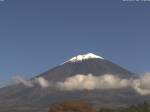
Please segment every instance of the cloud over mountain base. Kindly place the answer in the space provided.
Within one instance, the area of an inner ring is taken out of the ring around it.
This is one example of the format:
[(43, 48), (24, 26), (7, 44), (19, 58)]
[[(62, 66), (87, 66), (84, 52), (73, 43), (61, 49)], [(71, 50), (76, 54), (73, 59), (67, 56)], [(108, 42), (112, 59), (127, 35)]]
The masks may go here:
[(46, 87), (53, 88), (54, 88), (58, 90), (69, 91), (86, 90), (92, 90), (97, 89), (102, 90), (117, 89), (121, 89), (129, 87), (134, 89), (135, 91), (141, 95), (150, 95), (150, 73), (145, 73), (147, 74), (141, 75), (141, 76), (137, 78), (133, 78), (127, 79), (118, 77), (117, 75), (109, 74), (105, 74), (101, 76), (95, 76), (91, 74), (88, 75), (78, 74), (74, 76), (66, 78), (64, 81), (53, 82), (53, 83), (50, 81), (48, 81), (42, 77), (35, 78), (34, 80), (30, 81), (24, 79), (19, 76), (13, 78), (14, 82), (18, 84), (19, 83), (20, 83), (28, 87), (35, 87), (33, 86), (38, 85), (42, 88), (48, 88)]

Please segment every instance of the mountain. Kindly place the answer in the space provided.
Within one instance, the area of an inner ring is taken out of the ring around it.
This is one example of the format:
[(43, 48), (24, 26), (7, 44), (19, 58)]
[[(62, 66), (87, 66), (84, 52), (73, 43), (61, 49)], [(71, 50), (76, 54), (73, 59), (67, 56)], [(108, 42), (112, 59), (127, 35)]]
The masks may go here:
[[(48, 106), (52, 103), (57, 102), (61, 102), (67, 100), (80, 100), (82, 99), (92, 103), (93, 105), (98, 106), (109, 106), (114, 107), (121, 106), (125, 106), (136, 103), (141, 102), (149, 98), (149, 97), (140, 96), (140, 95), (134, 92), (131, 88), (123, 89), (118, 89), (102, 90), (98, 89), (90, 90), (86, 90), (64, 91), (66, 90), (62, 91), (55, 89), (50, 88), (52, 87), (45, 87), (43, 88), (36, 84), (35, 85), (30, 87), (26, 86), (24, 81), (24, 83), (21, 83), (5, 87), (0, 89), (0, 112), (33, 112), (47, 112)], [(105, 74), (112, 74), (118, 77), (123, 78), (129, 78), (134, 77), (137, 75), (123, 68), (118, 65), (111, 62), (111, 61), (107, 60), (100, 56), (90, 53), (87, 54), (81, 55), (76, 56), (65, 62), (41, 74), (34, 77), (30, 80), (27, 82), (32, 82), (37, 79), (42, 77), (44, 79), (48, 82), (62, 82), (66, 80), (67, 78), (76, 76), (77, 74), (81, 74), (87, 76), (91, 74), (96, 77), (99, 77), (104, 75)], [(42, 80), (41, 79), (42, 85), (46, 83)]]
[(135, 74), (115, 64), (110, 61), (106, 60), (102, 57), (91, 53), (87, 53), (89, 54), (79, 55), (77, 56), (72, 58), (64, 63), (54, 68), (47, 71), (48, 72), (43, 73), (38, 76), (37, 77), (41, 76), (48, 80), (58, 81), (66, 79), (68, 77), (69, 77), (73, 76), (77, 74), (81, 74), (88, 75), (90, 73), (96, 76), (99, 76), (105, 74), (112, 74), (119, 75), (121, 77), (129, 77), (135, 75)]

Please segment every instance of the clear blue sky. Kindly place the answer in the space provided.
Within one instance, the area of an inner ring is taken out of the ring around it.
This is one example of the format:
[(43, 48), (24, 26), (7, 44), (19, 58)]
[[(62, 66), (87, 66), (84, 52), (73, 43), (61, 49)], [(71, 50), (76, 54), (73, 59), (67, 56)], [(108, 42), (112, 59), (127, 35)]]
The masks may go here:
[(138, 73), (142, 73), (146, 72), (150, 70), (150, 2), (122, 2), (122, 0), (5, 0), (4, 2), (0, 1), (0, 85), (4, 84), (6, 81), (10, 80), (13, 75), (21, 75), (27, 78), (37, 75), (53, 67), (78, 54), (84, 54), (82, 53), (92, 52), (103, 57), (112, 61), (134, 72)]

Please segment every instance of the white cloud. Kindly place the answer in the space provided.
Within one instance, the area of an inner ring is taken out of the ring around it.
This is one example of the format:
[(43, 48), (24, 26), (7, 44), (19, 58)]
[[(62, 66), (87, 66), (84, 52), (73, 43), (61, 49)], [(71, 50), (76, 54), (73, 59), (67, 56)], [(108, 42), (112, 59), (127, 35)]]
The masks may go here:
[(150, 94), (150, 73), (146, 73), (139, 78), (133, 81), (132, 87), (140, 94), (142, 95), (146, 95)]
[(49, 82), (42, 77), (37, 77), (39, 78), (35, 78), (34, 82), (35, 80), (35, 83), (39, 84), (42, 88), (50, 87), (49, 86)]
[(133, 78), (127, 79), (118, 77), (118, 75), (109, 74), (105, 74), (101, 76), (95, 76), (91, 74), (88, 75), (78, 74), (74, 76), (66, 78), (64, 81), (60, 81), (52, 83), (51, 81), (48, 81), (42, 77), (35, 78), (34, 80), (30, 81), (31, 80), (26, 80), (19, 76), (17, 76), (13, 78), (16, 84), (17, 83), (21, 83), (26, 86), (28, 87), (32, 87), (36, 84), (40, 85), (40, 87), (44, 88), (51, 87), (49, 88), (54, 88), (60, 90), (68, 91), (85, 90), (91, 90), (98, 89), (102, 90), (107, 89), (107, 90), (112, 89), (121, 89), (129, 87), (133, 88), (135, 91), (141, 95), (150, 95), (150, 73), (147, 73), (142, 75), (138, 78), (134, 79)]
[(34, 85), (31, 81), (27, 80), (26, 80), (20, 76), (14, 76), (13, 79), (14, 82), (18, 84), (20, 83), (28, 87), (33, 87)]
[(138, 94), (143, 95), (150, 95), (150, 73), (146, 73), (137, 78), (129, 78), (131, 79), (119, 78), (118, 76), (111, 74), (106, 74), (102, 76), (93, 76), (92, 74), (86, 75), (79, 74), (68, 78), (63, 82), (57, 82), (58, 87), (62, 90), (67, 90), (71, 91), (76, 90), (81, 90), (86, 89), (88, 90), (99, 89), (103, 90), (101, 89), (121, 89), (129, 87), (133, 88)]
[(102, 76), (94, 76), (91, 74), (87, 75), (83, 75), (79, 74), (81, 75), (76, 75), (72, 77), (67, 78), (64, 82), (59, 82), (58, 84), (62, 89), (67, 90), (81, 90), (85, 89), (89, 90), (98, 89), (116, 89), (123, 88), (129, 86), (128, 84), (128, 80), (126, 79), (121, 79), (118, 77), (114, 75), (108, 74), (106, 74)]

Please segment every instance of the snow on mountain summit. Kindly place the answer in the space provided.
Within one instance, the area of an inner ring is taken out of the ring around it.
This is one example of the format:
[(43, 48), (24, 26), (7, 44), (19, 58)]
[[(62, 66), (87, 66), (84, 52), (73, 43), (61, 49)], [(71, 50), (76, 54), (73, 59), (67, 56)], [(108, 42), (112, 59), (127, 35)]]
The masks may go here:
[(77, 56), (70, 59), (69, 61), (71, 62), (75, 62), (89, 59), (98, 59), (96, 58), (101, 59), (105, 59), (103, 57), (96, 55), (92, 53), (86, 53), (88, 54), (78, 55)]

